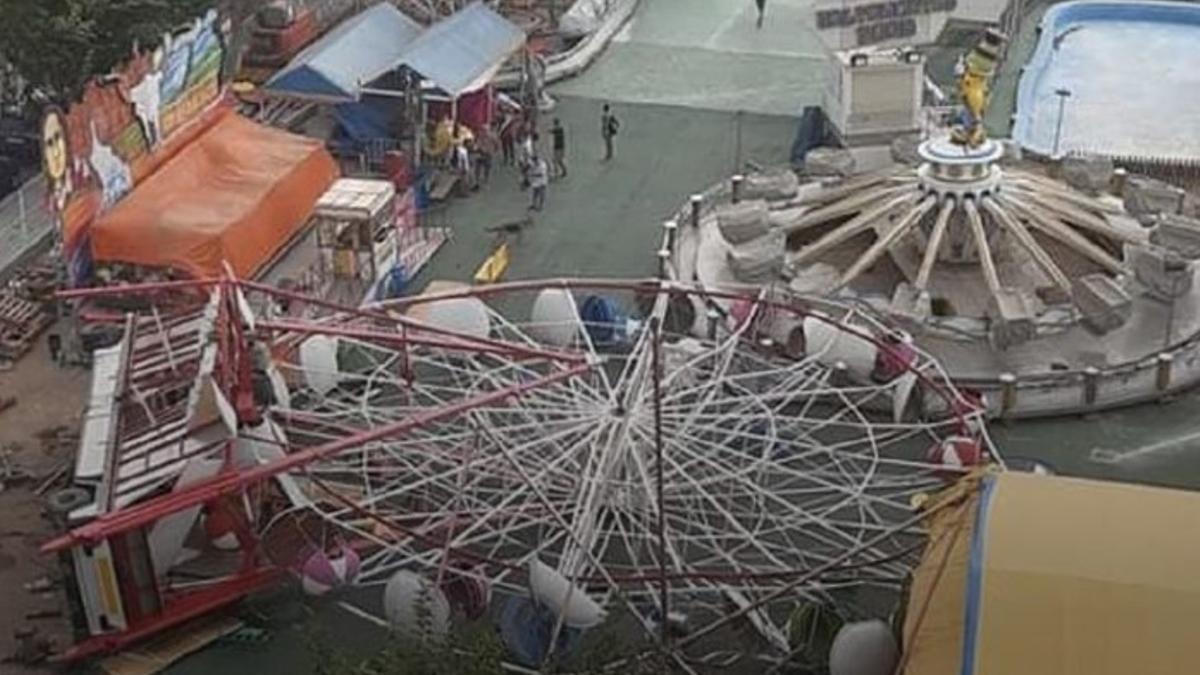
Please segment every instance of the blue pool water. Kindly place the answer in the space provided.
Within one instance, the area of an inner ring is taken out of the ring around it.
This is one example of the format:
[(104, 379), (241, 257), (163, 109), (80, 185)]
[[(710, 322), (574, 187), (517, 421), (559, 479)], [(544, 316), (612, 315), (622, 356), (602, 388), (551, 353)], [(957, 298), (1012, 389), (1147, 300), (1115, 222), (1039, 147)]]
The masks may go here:
[[(1057, 153), (1090, 152), (1119, 157), (1146, 159), (1200, 161), (1200, 5), (1177, 2), (1136, 2), (1086, 1), (1064, 3), (1051, 8), (1042, 19), (1038, 46), (1023, 71), (1019, 85), (1013, 131), (1014, 139), (1027, 149), (1045, 155), (1055, 155), (1055, 135), (1059, 135)], [(1055, 91), (1064, 89), (1071, 94), (1063, 100)], [(1061, 102), (1061, 132), (1057, 131)]]

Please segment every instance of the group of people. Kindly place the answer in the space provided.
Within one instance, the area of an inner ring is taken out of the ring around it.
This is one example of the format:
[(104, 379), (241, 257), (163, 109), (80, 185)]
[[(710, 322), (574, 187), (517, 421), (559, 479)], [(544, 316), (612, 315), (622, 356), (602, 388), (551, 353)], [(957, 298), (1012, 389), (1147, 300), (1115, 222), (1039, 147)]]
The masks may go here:
[[(457, 173), (461, 185), (473, 191), (489, 181), (494, 157), (498, 155), (505, 164), (518, 167), (522, 188), (530, 191), (530, 211), (540, 211), (544, 208), (547, 188), (551, 180), (563, 179), (568, 175), (567, 158), (567, 131), (560, 119), (555, 118), (549, 130), (552, 154), (549, 161), (541, 149), (541, 136), (534, 116), (506, 112), (496, 123), (485, 128), (476, 135), (456, 124), (448, 160), (450, 167)], [(618, 133), (620, 123), (608, 104), (604, 104), (601, 116), (601, 135), (604, 145), (604, 161), (610, 161), (614, 154), (614, 140)]]
[(455, 130), (453, 143), (448, 158), (450, 167), (454, 170), (459, 180), (459, 184), (468, 189), (475, 190), (487, 182), (490, 177), (493, 158), (496, 153), (499, 142), (492, 130), (485, 128), (480, 135), (475, 136), (458, 125)]
[[(563, 179), (568, 175), (567, 156), (567, 130), (559, 118), (555, 117), (549, 130), (552, 154), (548, 161), (542, 149), (542, 141), (534, 116), (520, 119), (513, 115), (507, 115), (498, 123), (497, 132), (500, 139), (504, 162), (519, 169), (522, 187), (530, 192), (530, 211), (540, 211), (544, 208), (547, 188), (551, 180)], [(605, 146), (604, 161), (610, 160), (613, 155), (613, 140), (616, 135), (619, 124), (609, 105), (604, 104), (602, 116), (601, 133)]]

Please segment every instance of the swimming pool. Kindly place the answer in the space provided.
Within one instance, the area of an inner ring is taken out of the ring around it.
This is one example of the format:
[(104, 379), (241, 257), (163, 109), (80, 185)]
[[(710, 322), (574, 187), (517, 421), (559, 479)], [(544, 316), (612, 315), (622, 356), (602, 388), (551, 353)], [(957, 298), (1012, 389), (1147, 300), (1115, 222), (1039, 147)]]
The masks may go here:
[(1200, 5), (1177, 2), (1083, 2), (1065, 2), (1048, 10), (1039, 26), (1039, 45), (1021, 73), (1012, 137), (1025, 149), (1048, 156), (1085, 152), (1146, 161), (1200, 163)]

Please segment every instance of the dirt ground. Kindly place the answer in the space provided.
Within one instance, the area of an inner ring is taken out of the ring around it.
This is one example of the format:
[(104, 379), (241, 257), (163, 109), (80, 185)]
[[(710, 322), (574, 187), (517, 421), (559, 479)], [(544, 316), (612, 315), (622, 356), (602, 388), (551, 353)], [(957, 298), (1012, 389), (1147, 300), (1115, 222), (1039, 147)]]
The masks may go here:
[[(31, 474), (34, 478), (21, 484), (5, 486), (0, 492), (0, 658), (9, 656), (16, 648), (14, 631), (24, 628), (35, 628), (39, 636), (53, 639), (58, 650), (70, 644), (66, 617), (26, 618), (31, 613), (65, 609), (59, 588), (38, 593), (26, 590), (26, 584), (45, 577), (56, 578), (55, 560), (38, 554), (38, 547), (54, 533), (51, 524), (41, 515), (45, 496), (34, 495), (34, 490), (43, 479), (74, 457), (73, 448), (43, 450), (38, 431), (61, 425), (76, 430), (89, 388), (90, 372), (81, 368), (62, 368), (50, 361), (44, 332), (35, 348), (9, 370), (0, 372), (0, 399), (15, 396), (18, 404), (0, 413), (0, 448), (19, 446), (10, 456), (13, 464)], [(12, 663), (0, 663), (0, 673), (6, 675), (47, 671), (27, 669)]]

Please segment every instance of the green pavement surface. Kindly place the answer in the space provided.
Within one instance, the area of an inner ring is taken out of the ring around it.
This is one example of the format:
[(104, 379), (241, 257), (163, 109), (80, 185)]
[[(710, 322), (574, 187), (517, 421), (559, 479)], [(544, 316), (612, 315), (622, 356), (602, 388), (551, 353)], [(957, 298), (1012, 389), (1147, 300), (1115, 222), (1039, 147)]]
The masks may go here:
[(806, 105), (818, 104), (827, 78), (826, 56), (821, 42), (812, 25), (810, 0), (768, 0), (763, 28), (755, 28), (756, 11), (753, 0), (644, 0), (633, 22), (615, 38), (600, 60), (576, 79), (558, 85), (560, 93), (612, 98), (628, 102), (653, 103), (728, 111), (741, 110), (770, 114), (795, 115)]
[[(599, 129), (602, 100), (562, 96), (553, 112), (543, 116), (542, 127), (547, 129), (553, 116), (561, 119), (568, 132), (568, 177), (550, 183), (544, 212), (528, 212), (529, 194), (520, 189), (518, 171), (512, 167), (496, 167), (488, 184), (470, 196), (450, 199), (444, 215), (455, 236), (410, 285), (416, 291), (432, 280), (470, 281), (481, 263), (501, 240), (486, 228), (532, 216), (535, 224), (508, 238), (513, 261), (504, 279), (521, 279), (569, 276), (643, 277), (653, 273), (663, 224), (692, 194), (732, 175), (737, 150), (735, 113), (613, 102), (613, 110), (621, 122), (613, 159), (605, 163)], [(785, 164), (797, 121), (793, 118), (742, 114), (742, 156), (764, 165)], [(548, 152), (549, 140), (545, 132), (541, 144)]]

